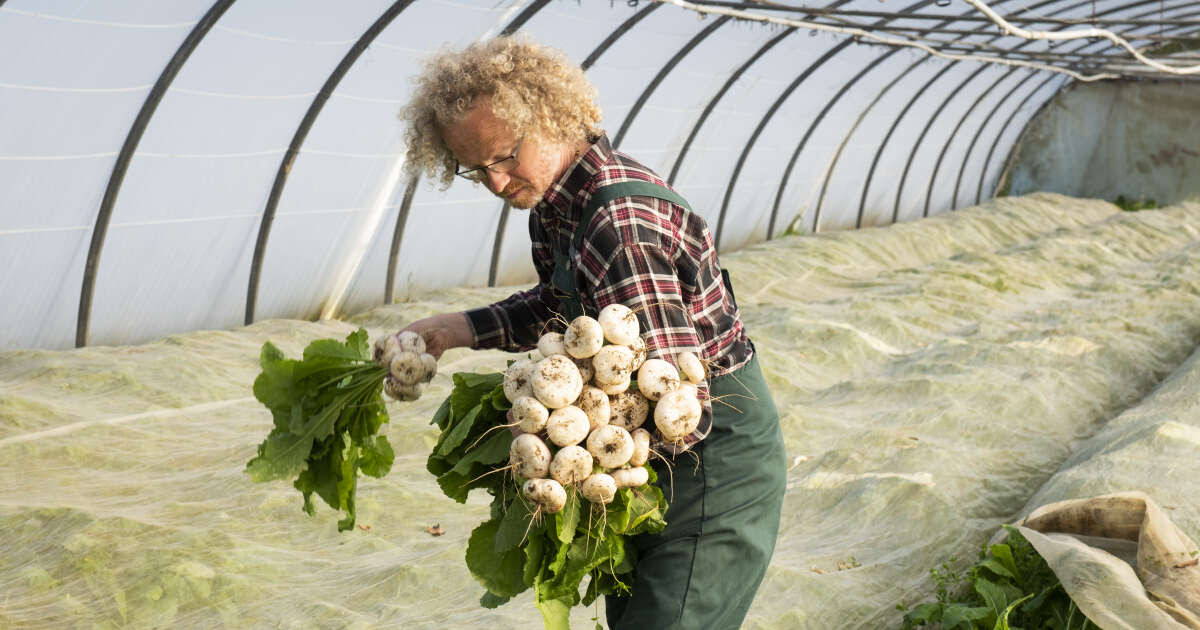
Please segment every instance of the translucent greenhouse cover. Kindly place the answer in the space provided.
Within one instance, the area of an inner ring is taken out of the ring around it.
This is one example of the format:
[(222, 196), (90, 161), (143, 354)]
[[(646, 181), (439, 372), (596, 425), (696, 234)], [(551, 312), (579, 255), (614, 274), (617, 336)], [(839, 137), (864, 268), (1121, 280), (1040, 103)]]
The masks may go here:
[[(1186, 535), (1200, 540), (1200, 459), (1195, 458), (1200, 422), (1195, 390), (1200, 378), (1200, 204), (1129, 213), (1105, 202), (1038, 193), (888, 227), (780, 238), (723, 256), (781, 416), (790, 465), (779, 545), (745, 628), (896, 628), (902, 613), (895, 607), (933, 599), (929, 570), (951, 557), (969, 558), (1004, 524), (1052, 501), (1137, 489), (1152, 497)], [(384, 428), (398, 455), (390, 475), (358, 484), (358, 529), (339, 535), (332, 510), (303, 515), (300, 496), (288, 483), (252, 484), (242, 468), (271, 427), (270, 413), (250, 396), (260, 344), (271, 339), (293, 357), (312, 339), (344, 336), (359, 325), (378, 336), (428, 314), (487, 303), (511, 292), (505, 287), (426, 292), (346, 321), (267, 320), (232, 330), (178, 334), (144, 345), (0, 351), (0, 627), (531, 628), (541, 621), (528, 593), (493, 611), (476, 604), (483, 590), (466, 571), (464, 552), (469, 531), (487, 517), (486, 497), (475, 496), (464, 506), (444, 497), (423, 464), (437, 432), (429, 423), (457, 371), (499, 371), (510, 354), (450, 350), (426, 394), (414, 403), (388, 403), (391, 420)], [(571, 627), (590, 628), (601, 607), (574, 610)], [(436, 523), (446, 535), (426, 533)]]
[[(458, 46), (505, 32), (521, 32), (561, 50), (584, 67), (598, 89), (606, 130), (619, 147), (668, 177), (708, 221), (725, 253), (791, 232), (818, 232), (907, 221), (990, 198), (1009, 150), (1033, 114), (1069, 80), (1064, 75), (933, 58), (912, 49), (871, 46), (826, 32), (724, 19), (655, 3), (546, 0), (293, 1), (269, 2), (6, 0), (0, 8), (0, 183), (7, 211), (0, 214), (0, 269), (0, 295), (21, 297), (6, 300), (0, 348), (67, 348), (73, 345), (134, 343), (197, 329), (225, 329), (268, 317), (312, 319), (358, 312), (430, 288), (519, 284), (531, 281), (525, 213), (507, 211), (481, 188), (459, 183), (446, 190), (406, 177), (397, 111), (406, 102), (423, 57), (445, 45)], [(966, 7), (950, 7), (937, 25), (953, 32), (948, 41), (964, 46), (1002, 45), (1043, 53), (1048, 45), (1004, 36)], [(1057, 0), (1030, 8), (995, 0), (998, 9), (1062, 16), (1136, 17), (1150, 10), (1102, 0), (1089, 7)], [(920, 10), (930, 1), (882, 7), (878, 0), (839, 0), (829, 5), (845, 11)], [(897, 28), (928, 26), (930, 21), (897, 16), (874, 20)]]

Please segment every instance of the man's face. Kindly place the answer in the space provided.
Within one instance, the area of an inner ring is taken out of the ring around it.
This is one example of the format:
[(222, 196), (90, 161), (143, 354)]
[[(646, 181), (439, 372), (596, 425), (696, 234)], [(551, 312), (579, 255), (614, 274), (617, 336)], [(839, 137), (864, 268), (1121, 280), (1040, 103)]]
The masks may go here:
[(564, 146), (543, 143), (531, 134), (523, 138), (514, 132), (509, 125), (492, 114), (491, 99), (484, 97), (476, 100), (464, 119), (458, 123), (442, 128), (442, 139), (458, 161), (460, 170), (473, 169), (505, 159), (520, 145), (516, 159), (519, 166), (503, 173), (482, 169), (482, 182), (493, 194), (506, 200), (515, 208), (531, 208), (540, 201), (550, 186), (570, 163), (564, 160), (569, 155)]

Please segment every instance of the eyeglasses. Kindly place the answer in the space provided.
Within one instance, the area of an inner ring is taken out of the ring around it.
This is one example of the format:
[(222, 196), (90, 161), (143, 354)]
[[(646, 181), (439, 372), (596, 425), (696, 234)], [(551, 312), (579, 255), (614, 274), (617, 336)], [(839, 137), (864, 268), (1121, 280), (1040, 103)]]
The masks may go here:
[(457, 170), (460, 165), (456, 161), (456, 175), (477, 183), (483, 183), (487, 178), (486, 171), (491, 171), (497, 173), (507, 173), (513, 170), (519, 166), (519, 162), (517, 159), (518, 152), (523, 142), (524, 135), (518, 141), (511, 154), (506, 157), (486, 165), (471, 169), (465, 170)]

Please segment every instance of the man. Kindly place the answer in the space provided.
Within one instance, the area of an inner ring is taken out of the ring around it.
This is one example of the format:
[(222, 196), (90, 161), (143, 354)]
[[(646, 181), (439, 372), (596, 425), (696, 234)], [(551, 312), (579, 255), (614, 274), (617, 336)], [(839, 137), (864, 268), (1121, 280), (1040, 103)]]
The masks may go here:
[(409, 169), (430, 174), (448, 186), (456, 175), (478, 182), (516, 208), (531, 209), (529, 227), (538, 285), (492, 305), (460, 313), (445, 313), (414, 322), (404, 329), (420, 333), (434, 356), (454, 347), (499, 348), (516, 352), (530, 349), (558, 315), (595, 314), (607, 304), (622, 303), (637, 312), (649, 356), (673, 362), (680, 351), (693, 352), (707, 364), (712, 398), (730, 397), (729, 404), (707, 405), (700, 426), (683, 444), (697, 457), (681, 457), (670, 474), (664, 461), (655, 463), (670, 504), (663, 533), (636, 537), (638, 556), (631, 596), (605, 598), (609, 628), (738, 628), (745, 616), (774, 550), (784, 486), (785, 458), (777, 414), (704, 221), (650, 169), (615, 151), (600, 128), (594, 90), (581, 71), (560, 53), (520, 38), (505, 37), (442, 53), (430, 60), (402, 117), (407, 123)]

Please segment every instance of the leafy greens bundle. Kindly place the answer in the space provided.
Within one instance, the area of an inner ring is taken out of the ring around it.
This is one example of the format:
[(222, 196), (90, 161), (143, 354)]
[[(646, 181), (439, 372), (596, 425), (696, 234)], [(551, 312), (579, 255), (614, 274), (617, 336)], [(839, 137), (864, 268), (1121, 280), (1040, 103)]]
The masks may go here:
[(315, 515), (314, 492), (333, 509), (346, 512), (346, 517), (338, 522), (339, 531), (353, 529), (356, 520), (355, 499), (358, 472), (377, 478), (386, 475), (393, 464), (394, 452), (385, 435), (377, 435), (379, 428), (389, 419), (381, 394), (387, 370), (373, 361), (366, 330), (360, 328), (348, 336), (344, 343), (334, 339), (315, 340), (306, 347), (301, 360), (289, 359), (271, 342), (264, 343), (260, 355), (261, 372), (253, 384), (254, 396), (271, 411), (274, 423), (272, 431), (258, 447), (257, 455), (246, 464), (246, 471), (255, 482), (295, 478), (293, 486), (304, 494), (304, 512)]
[[(650, 482), (642, 487), (620, 489), (612, 502), (601, 507), (582, 499), (575, 488), (568, 489), (566, 507), (552, 515), (537, 514), (521, 495), (519, 480), (506, 470), (513, 435), (503, 427), (510, 404), (503, 392), (503, 374), (454, 373), (454, 388), (431, 420), (442, 432), (426, 463), (445, 494), (462, 504), (472, 488), (484, 488), (492, 497), (489, 520), (472, 530), (465, 558), (470, 572), (486, 589), (480, 604), (493, 609), (529, 588), (534, 588), (536, 601), (547, 630), (567, 629), (570, 608), (581, 603), (588, 606), (601, 595), (627, 593), (637, 553), (628, 537), (642, 533), (658, 533), (665, 527), (666, 502), (649, 465)], [(580, 587), (585, 576), (592, 578), (581, 598)]]

